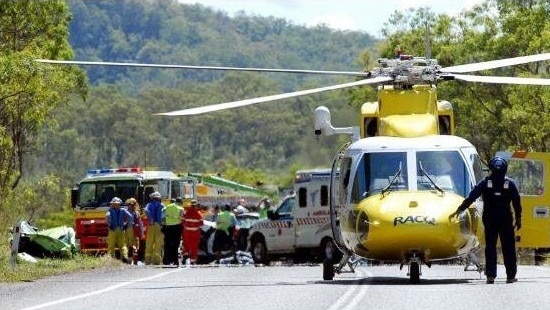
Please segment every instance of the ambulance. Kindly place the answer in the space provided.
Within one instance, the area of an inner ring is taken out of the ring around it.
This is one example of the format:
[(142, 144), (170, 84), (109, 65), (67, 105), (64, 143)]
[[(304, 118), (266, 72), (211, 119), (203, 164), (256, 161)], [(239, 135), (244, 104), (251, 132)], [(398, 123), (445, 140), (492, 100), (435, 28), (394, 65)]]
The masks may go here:
[(329, 199), (331, 169), (312, 169), (310, 170), (300, 170), (296, 172), (294, 187), (293, 191), (283, 199), (276, 209), (268, 211), (268, 218), (259, 220), (249, 230), (249, 248), (255, 263), (268, 265), (271, 259), (278, 256), (291, 256), (300, 261), (313, 259), (320, 262), (325, 258), (340, 254), (333, 241), (330, 221)]

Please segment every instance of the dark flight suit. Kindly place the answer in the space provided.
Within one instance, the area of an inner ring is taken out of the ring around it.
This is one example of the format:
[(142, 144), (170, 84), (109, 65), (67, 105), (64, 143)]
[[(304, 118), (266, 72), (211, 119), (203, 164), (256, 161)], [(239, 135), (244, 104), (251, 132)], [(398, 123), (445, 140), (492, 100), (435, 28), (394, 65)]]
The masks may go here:
[(484, 205), (482, 219), (484, 225), (485, 241), (486, 272), (485, 273), (487, 277), (496, 278), (497, 274), (497, 255), (496, 248), (497, 238), (500, 237), (502, 252), (507, 275), (507, 279), (514, 279), (517, 271), (517, 263), (515, 243), (514, 218), (511, 211), (510, 204), (513, 206), (516, 223), (521, 226), (521, 214), (522, 210), (519, 193), (517, 187), (514, 182), (510, 179), (501, 175), (492, 174), (481, 181), (473, 188), (469, 195), (460, 206), (458, 210), (463, 211), (469, 207), (478, 197), (482, 197)]

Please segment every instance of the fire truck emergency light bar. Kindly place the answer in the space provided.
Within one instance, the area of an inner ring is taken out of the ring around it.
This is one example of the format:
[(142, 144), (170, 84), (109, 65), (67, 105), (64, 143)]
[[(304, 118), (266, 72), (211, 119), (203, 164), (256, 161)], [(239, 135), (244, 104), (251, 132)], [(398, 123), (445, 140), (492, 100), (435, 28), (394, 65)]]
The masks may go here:
[(141, 173), (142, 171), (141, 167), (129, 167), (127, 168), (112, 168), (92, 169), (88, 170), (87, 173), (89, 175), (105, 174), (114, 173)]

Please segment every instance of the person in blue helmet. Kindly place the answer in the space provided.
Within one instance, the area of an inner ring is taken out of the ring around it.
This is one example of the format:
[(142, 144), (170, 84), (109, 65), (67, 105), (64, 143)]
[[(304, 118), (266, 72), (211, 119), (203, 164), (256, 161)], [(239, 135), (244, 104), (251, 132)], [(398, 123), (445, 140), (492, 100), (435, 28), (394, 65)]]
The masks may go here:
[[(488, 164), (490, 173), (474, 187), (468, 196), (450, 217), (457, 217), (472, 204), (475, 200), (481, 196), (483, 201), (483, 208), (482, 221), (484, 225), (485, 243), (485, 257), (486, 261), (485, 272), (487, 279), (487, 284), (493, 284), (497, 275), (497, 254), (496, 249), (497, 239), (500, 238), (503, 258), (507, 276), (507, 283), (512, 283), (516, 282), (517, 264), (515, 241), (515, 229), (520, 230), (521, 224), (522, 209), (519, 192), (514, 181), (506, 176), (508, 166), (506, 160), (498, 156), (491, 159)], [(513, 208), (513, 214), (511, 209), (510, 204)]]

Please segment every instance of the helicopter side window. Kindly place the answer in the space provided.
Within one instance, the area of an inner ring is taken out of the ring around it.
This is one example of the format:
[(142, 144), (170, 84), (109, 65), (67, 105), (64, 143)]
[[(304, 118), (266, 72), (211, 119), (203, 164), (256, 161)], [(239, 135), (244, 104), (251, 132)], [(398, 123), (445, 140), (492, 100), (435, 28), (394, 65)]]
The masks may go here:
[(340, 172), (343, 177), (339, 178), (339, 193), (338, 197), (339, 201), (339, 205), (345, 205), (346, 200), (347, 196), (347, 190), (349, 185), (350, 179), (352, 159), (350, 157), (346, 157), (342, 159), (340, 167)]
[(371, 158), (365, 154), (359, 163), (352, 185), (351, 192), (351, 200), (353, 203), (357, 203), (361, 201), (363, 195), (367, 190), (367, 181), (365, 177), (368, 173), (367, 168), (365, 161), (367, 161)]
[(472, 154), (471, 156), (471, 160), (473, 163), (473, 168), (475, 180), (476, 183), (480, 182), (484, 177), (483, 165), (481, 159), (480, 159), (478, 154)]

